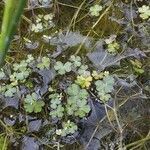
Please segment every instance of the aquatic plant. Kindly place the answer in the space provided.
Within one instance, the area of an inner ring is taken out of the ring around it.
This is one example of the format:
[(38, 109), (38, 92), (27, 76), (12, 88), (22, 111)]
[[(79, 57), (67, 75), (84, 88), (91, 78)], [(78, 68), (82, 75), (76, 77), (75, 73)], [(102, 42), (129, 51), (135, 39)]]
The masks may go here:
[(75, 68), (78, 67), (82, 66), (81, 65), (81, 58), (78, 56), (71, 55), (69, 60), (70, 60)]
[(116, 54), (118, 51), (120, 47), (121, 46), (117, 43), (116, 39), (116, 35), (112, 35), (107, 39), (105, 39), (105, 41), (107, 45), (107, 51), (112, 54)]
[(92, 73), (92, 76), (95, 80), (102, 79), (110, 74), (109, 73), (108, 71), (101, 72), (98, 72), (94, 70)]
[(27, 57), (26, 61), (29, 65), (30, 64), (34, 61), (34, 57), (30, 54), (28, 54)]
[[(149, 6), (148, 0), (128, 1), (117, 1), (113, 0), (95, 1), (78, 1), (70, 0), (66, 1), (38, 0), (29, 0), (18, 32), (14, 37), (11, 49), (13, 50), (7, 58), (4, 67), (0, 71), (0, 97), (1, 111), (0, 128), (2, 129), (0, 135), (4, 137), (2, 146), (10, 139), (9, 147), (29, 149), (46, 149), (44, 148), (68, 149), (73, 148), (80, 149), (76, 143), (80, 140), (82, 149), (100, 149), (104, 147), (108, 149), (130, 149), (147, 148), (149, 137), (149, 133), (145, 130), (147, 127), (147, 110), (149, 102), (147, 100), (149, 92), (148, 81), (148, 57), (144, 57), (149, 53), (149, 19), (147, 10), (138, 10), (142, 5)], [(137, 129), (137, 132), (132, 132), (132, 125)], [(3, 3), (0, 3), (0, 7), (3, 11)], [(142, 20), (142, 15), (147, 18)], [(127, 121), (132, 119), (132, 123)], [(110, 135), (115, 137), (111, 139)]]
[(95, 5), (90, 7), (90, 12), (91, 16), (99, 16), (99, 12), (102, 10), (102, 6), (97, 4)]
[(144, 69), (142, 68), (142, 64), (139, 60), (135, 59), (136, 60), (130, 60), (130, 61), (133, 66), (133, 70), (134, 70), (136, 74), (140, 74), (144, 73)]
[(70, 121), (69, 119), (67, 122), (63, 122), (62, 125), (62, 129), (56, 129), (56, 134), (62, 136), (62, 137), (66, 136), (70, 134), (72, 134), (76, 132), (78, 128), (76, 124), (75, 123)]
[(149, 18), (150, 16), (150, 7), (145, 5), (143, 5), (143, 6), (138, 8), (139, 14), (140, 12), (140, 17), (144, 20)]
[(17, 92), (17, 87), (14, 86), (10, 84), (11, 85), (5, 85), (2, 90), (2, 92), (4, 92), (5, 97), (13, 97)]
[(107, 76), (102, 79), (104, 80), (98, 80), (95, 82), (97, 93), (98, 91), (98, 95), (101, 101), (106, 102), (111, 98), (110, 92), (111, 93), (112, 92), (114, 88), (113, 89), (114, 84), (114, 80), (113, 76)]
[[(23, 60), (19, 63), (14, 63), (13, 66), (13, 71), (10, 76), (9, 79), (10, 77), (11, 84), (15, 86), (16, 85), (18, 85), (18, 82), (23, 83), (24, 83), (32, 71), (28, 66), (28, 63), (24, 60)], [(29, 61), (28, 58), (27, 60)]]
[(54, 16), (51, 12), (50, 14), (42, 15), (44, 14), (38, 14), (35, 19), (35, 24), (34, 22), (31, 26), (31, 31), (32, 31), (36, 33), (41, 32), (54, 26), (54, 22), (53, 24), (52, 20)]
[(12, 0), (6, 0), (5, 4), (5, 8), (3, 18), (1, 30), (0, 43), (0, 66), (1, 66), (4, 60), (8, 50), (9, 45), (15, 32), (16, 28), (22, 14), (24, 6), (25, 6), (26, 0), (19, 0), (19, 2), (14, 5), (14, 1)]
[(54, 66), (54, 68), (57, 72), (58, 70), (58, 74), (63, 75), (67, 72), (70, 72), (72, 68), (71, 69), (72, 64), (70, 62), (66, 62), (64, 65), (62, 62), (59, 61), (58, 60)]
[(87, 103), (88, 93), (85, 89), (81, 89), (77, 84), (72, 84), (72, 85), (68, 87), (67, 92), (68, 96), (66, 110), (67, 108), (67, 113), (68, 115), (72, 115), (77, 116), (81, 118), (85, 117), (89, 112), (90, 111), (90, 107)]
[(91, 73), (90, 72), (88, 69), (88, 67), (89, 66), (85, 65), (82, 64), (77, 71), (79, 75), (88, 76), (90, 76)]
[(41, 60), (42, 61), (37, 64), (37, 68), (42, 69), (46, 69), (44, 68), (48, 69), (50, 65), (50, 59), (47, 57), (42, 57)]
[(37, 97), (39, 96), (34, 92), (31, 94), (26, 95), (26, 97), (24, 99), (24, 107), (26, 111), (26, 112), (33, 113), (31, 112), (37, 113), (41, 112), (42, 108), (45, 104), (44, 101), (43, 101)]
[(50, 103), (50, 116), (52, 116), (52, 118), (58, 118), (56, 117), (61, 118), (62, 118), (64, 114), (64, 107), (62, 105), (61, 96), (62, 98), (61, 94), (56, 93), (54, 94), (49, 95)]
[(91, 84), (92, 80), (92, 77), (90, 76), (77, 76), (77, 78), (75, 82), (83, 88), (89, 88)]

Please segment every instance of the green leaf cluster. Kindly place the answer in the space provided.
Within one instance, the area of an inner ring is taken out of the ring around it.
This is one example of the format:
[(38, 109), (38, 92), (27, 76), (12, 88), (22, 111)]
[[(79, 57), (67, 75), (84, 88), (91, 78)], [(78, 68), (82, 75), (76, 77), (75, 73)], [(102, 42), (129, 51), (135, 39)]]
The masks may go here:
[(91, 74), (89, 70), (88, 72), (88, 66), (86, 65), (81, 65), (79, 69), (77, 71), (79, 75), (86, 76), (90, 76)]
[(113, 42), (109, 44), (108, 45), (108, 49), (107, 50), (108, 52), (113, 54), (117, 53), (118, 49), (119, 51), (120, 46), (117, 42)]
[(34, 61), (34, 57), (30, 54), (28, 55), (27, 56), (26, 62), (29, 64), (33, 62)]
[(19, 80), (20, 81), (22, 82), (22, 83), (26, 81), (26, 79), (29, 75), (31, 71), (30, 69), (25, 70), (27, 71), (21, 72), (15, 72), (11, 75), (10, 76), (10, 81), (11, 81), (13, 85), (17, 85)]
[(116, 41), (116, 37), (118, 36), (114, 35), (112, 35), (107, 39), (105, 39), (105, 41), (107, 45), (107, 50), (109, 53), (116, 54), (118, 51), (120, 47), (120, 46)]
[(70, 62), (66, 62), (64, 65), (61, 61), (57, 61), (55, 65), (54, 64), (54, 68), (57, 72), (58, 70), (58, 74), (63, 75), (67, 72), (70, 72), (72, 70), (71, 66), (72, 68), (72, 63)]
[(98, 95), (103, 102), (107, 102), (111, 97), (110, 93), (113, 91), (114, 82), (114, 78), (111, 76), (107, 76), (102, 79), (104, 80), (98, 80), (95, 82), (96, 88), (97, 92), (98, 90)]
[(82, 118), (86, 116), (89, 112), (90, 111), (90, 107), (87, 103), (88, 93), (85, 89), (81, 89), (79, 85), (75, 84), (71, 84), (67, 89), (67, 93), (66, 91), (67, 97), (66, 105), (62, 106), (62, 95), (57, 93), (53, 94), (52, 94), (49, 96), (50, 100), (50, 115), (54, 118), (62, 118), (65, 114), (66, 112), (66, 115), (78, 117)]
[(27, 60), (23, 60), (19, 63), (14, 63), (13, 66), (13, 72), (10, 76), (10, 80), (12, 83), (10, 84), (15, 85), (17, 85), (19, 80), (21, 82), (23, 83), (26, 81), (26, 77), (27, 79), (28, 77), (32, 71), (31, 70), (28, 66), (28, 62), (31, 62), (31, 57), (29, 56)]
[[(82, 73), (84, 68), (82, 69), (83, 66), (81, 64), (81, 57), (73, 55), (71, 55), (69, 59), (70, 60), (65, 63), (60, 62), (62, 61), (57, 61), (54, 66), (54, 69), (59, 73), (57, 74), (63, 75), (68, 72), (72, 71), (73, 69), (73, 71), (77, 69), (77, 67), (79, 71), (80, 67), (79, 69), (80, 66), (82, 70), (81, 75)], [(86, 68), (88, 68), (87, 65)]]
[(105, 39), (105, 41), (107, 45), (107, 50), (109, 53), (116, 54), (118, 51), (120, 47), (120, 46), (116, 40), (117, 35), (116, 37), (116, 35), (112, 35), (107, 39)]
[(36, 93), (33, 93), (31, 94), (26, 95), (25, 99), (24, 97), (24, 107), (26, 111), (27, 112), (32, 113), (32, 112), (36, 113), (41, 112), (42, 108), (45, 104), (44, 101), (38, 99), (38, 95)]
[(143, 6), (138, 8), (139, 14), (140, 12), (140, 17), (144, 20), (149, 18), (150, 16), (150, 6), (143, 5)]
[(102, 10), (102, 6), (101, 6), (97, 4), (91, 7), (90, 8), (90, 12), (91, 16), (99, 16), (100, 11)]
[(136, 74), (143, 74), (144, 73), (144, 69), (142, 68), (142, 64), (139, 60), (135, 59), (136, 60), (130, 60), (131, 63), (134, 71), (135, 71)]
[(56, 117), (61, 118), (62, 118), (64, 114), (64, 109), (61, 103), (61, 98), (62, 96), (60, 94), (57, 93), (49, 95), (49, 97), (51, 101), (50, 100), (51, 105), (50, 103), (50, 110), (51, 108), (50, 112), (50, 116), (53, 118), (58, 118)]
[(81, 66), (81, 57), (73, 55), (70, 57), (70, 60), (72, 63), (75, 69), (76, 68)]
[[(18, 63), (14, 63), (12, 68), (11, 72), (8, 72), (9, 75), (10, 73), (9, 79), (9, 83), (7, 84), (2, 83), (2, 85), (0, 87), (0, 92), (6, 97), (12, 97), (17, 93), (18, 89), (19, 82), (20, 83), (25, 83), (26, 80), (29, 76), (32, 71), (28, 66), (34, 59), (32, 56), (33, 55), (28, 55), (28, 56), (26, 60), (22, 60), (22, 61)], [(0, 74), (0, 80), (5, 79), (3, 78), (7, 75), (5, 75), (4, 70), (1, 69)]]
[(82, 89), (78, 86), (80, 85), (74, 84), (73, 84), (69, 87), (68, 87), (67, 91), (68, 97), (67, 101), (67, 105), (66, 107), (68, 115), (72, 115), (77, 116), (81, 118), (85, 117), (89, 112), (90, 111), (90, 107), (87, 103), (88, 93), (85, 89)]
[(50, 64), (50, 59), (47, 57), (42, 57), (41, 61), (42, 62), (38, 63), (37, 68), (41, 69), (41, 70), (46, 68), (47, 70), (49, 68)]
[(19, 87), (16, 87), (10, 84), (6, 85), (8, 84), (4, 85), (6, 84), (2, 84), (1, 86), (0, 84), (0, 93), (4, 95), (6, 97), (13, 97), (17, 92), (17, 88)]
[(90, 86), (92, 81), (92, 76), (85, 76), (85, 77), (81, 75), (82, 76), (77, 76), (77, 78), (75, 82), (83, 88), (87, 88), (87, 90)]
[(6, 85), (5, 88), (5, 92), (4, 93), (5, 97), (12, 97), (16, 94), (14, 93), (17, 93), (17, 87), (15, 87), (10, 84), (11, 85)]
[(25, 60), (23, 60), (19, 63), (14, 63), (13, 65), (13, 69), (14, 71), (18, 71), (21, 72), (26, 71), (28, 64)]
[(62, 125), (62, 129), (58, 129), (56, 130), (56, 134), (62, 136), (62, 137), (67, 135), (72, 134), (76, 132), (78, 128), (76, 124), (75, 123), (70, 121), (69, 119), (67, 122), (63, 122)]
[(110, 74), (109, 73), (108, 71), (100, 72), (100, 73), (96, 71), (93, 71), (92, 74), (92, 76), (95, 80), (102, 79)]
[(31, 31), (35, 32), (36, 33), (41, 32), (54, 26), (54, 22), (53, 24), (52, 20), (54, 16), (51, 12), (50, 14), (45, 14), (47, 15), (40, 14), (36, 16), (36, 19), (35, 24), (34, 22), (31, 26)]

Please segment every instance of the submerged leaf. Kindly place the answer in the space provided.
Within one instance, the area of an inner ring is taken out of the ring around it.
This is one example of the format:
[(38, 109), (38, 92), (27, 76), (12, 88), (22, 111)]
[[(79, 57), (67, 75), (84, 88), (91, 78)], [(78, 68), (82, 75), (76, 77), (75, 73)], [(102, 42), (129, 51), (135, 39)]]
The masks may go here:
[(144, 52), (143, 52), (138, 49), (128, 49), (128, 50), (120, 54), (115, 55), (115, 56), (110, 54), (107, 52), (103, 50), (96, 51), (91, 53), (88, 53), (87, 55), (90, 60), (94, 65), (95, 67), (99, 69), (99, 71), (101, 71), (105, 69), (107, 67), (118, 64), (119, 62), (120, 64), (120, 60), (130, 57), (133, 57), (138, 58), (142, 56), (142, 57), (144, 56), (145, 58), (145, 56)]
[[(51, 39), (50, 43), (53, 45), (58, 45), (56, 46), (60, 45), (61, 42), (61, 45), (65, 45), (65, 47), (70, 47), (75, 46), (81, 44), (84, 40), (84, 43), (85, 47), (89, 48), (91, 44), (90, 39), (91, 38), (87, 38), (86, 37), (82, 35), (78, 32), (69, 32), (66, 34), (60, 33), (59, 32), (58, 37), (55, 37)], [(85, 37), (86, 39), (85, 41)]]

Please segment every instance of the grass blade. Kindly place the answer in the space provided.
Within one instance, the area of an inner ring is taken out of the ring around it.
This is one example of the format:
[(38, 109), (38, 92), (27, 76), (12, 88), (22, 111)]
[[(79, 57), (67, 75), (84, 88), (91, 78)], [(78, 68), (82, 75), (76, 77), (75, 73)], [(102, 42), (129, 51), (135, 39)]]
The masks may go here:
[[(5, 8), (3, 18), (1, 30), (0, 43), (0, 67), (3, 63), (5, 58), (11, 41), (16, 30), (17, 26), (18, 23), (22, 14), (24, 6), (25, 6), (26, 0), (6, 0)], [(16, 3), (17, 5), (13, 4)]]

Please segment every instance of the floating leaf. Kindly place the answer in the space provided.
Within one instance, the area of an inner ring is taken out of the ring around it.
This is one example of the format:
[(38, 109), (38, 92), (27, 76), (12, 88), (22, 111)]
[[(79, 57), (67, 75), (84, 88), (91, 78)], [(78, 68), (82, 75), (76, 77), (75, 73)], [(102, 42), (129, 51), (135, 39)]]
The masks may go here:
[(67, 105), (66, 107), (68, 115), (73, 115), (77, 116), (81, 118), (85, 117), (85, 115), (89, 113), (90, 109), (90, 107), (87, 103), (88, 93), (85, 89), (81, 89), (77, 84), (72, 84), (72, 85), (68, 87), (67, 91), (68, 97), (67, 101)]
[(99, 80), (95, 82), (96, 88), (97, 92), (98, 90), (98, 95), (103, 102), (107, 102), (111, 97), (110, 93), (112, 92), (114, 84), (114, 78), (111, 76), (107, 76), (102, 79), (104, 80)]
[(90, 8), (90, 14), (93, 16), (99, 16), (99, 12), (102, 10), (102, 6), (95, 4), (97, 5), (95, 5), (91, 7)]
[(76, 83), (82, 87), (83, 88), (89, 88), (89, 86), (90, 86), (92, 81), (92, 77), (90, 76), (84, 76), (86, 77), (82, 76), (77, 76), (77, 78)]
[(38, 99), (38, 95), (36, 93), (32, 93), (30, 96), (30, 94), (26, 95), (26, 97), (24, 99), (24, 107), (27, 113), (28, 112), (30, 113), (35, 112), (36, 113), (41, 112), (42, 108), (45, 104), (44, 101)]
[(71, 62), (67, 62), (64, 64), (61, 62), (59, 61), (58, 60), (54, 66), (54, 70), (55, 68), (56, 72), (57, 70), (60, 75), (64, 75), (66, 72), (70, 72), (72, 68), (71, 69), (72, 63)]
[(143, 6), (138, 8), (139, 14), (140, 12), (140, 17), (143, 19), (148, 19), (150, 16), (150, 7), (145, 5), (143, 5)]
[(70, 58), (70, 60), (73, 64), (75, 68), (81, 66), (81, 58), (79, 56), (75, 56), (73, 54)]
[(57, 135), (65, 136), (69, 134), (72, 134), (77, 131), (78, 127), (77, 126), (73, 121), (72, 123), (69, 119), (67, 122), (63, 122), (62, 125), (63, 128), (61, 129), (57, 129), (56, 132)]
[(61, 101), (62, 95), (57, 93), (49, 95), (51, 105), (50, 103), (50, 107), (51, 109), (50, 112), (50, 116), (53, 118), (58, 118), (56, 117), (61, 118), (62, 118), (64, 114), (64, 107), (62, 106)]
[(50, 59), (47, 57), (42, 57), (42, 58), (41, 62), (37, 65), (37, 68), (42, 69), (46, 69), (44, 68), (48, 69), (50, 65)]

